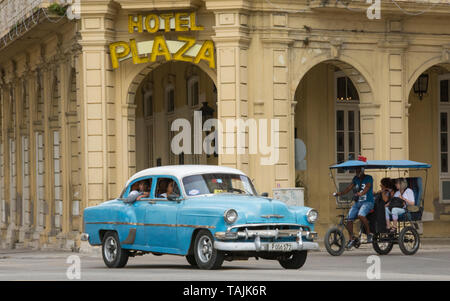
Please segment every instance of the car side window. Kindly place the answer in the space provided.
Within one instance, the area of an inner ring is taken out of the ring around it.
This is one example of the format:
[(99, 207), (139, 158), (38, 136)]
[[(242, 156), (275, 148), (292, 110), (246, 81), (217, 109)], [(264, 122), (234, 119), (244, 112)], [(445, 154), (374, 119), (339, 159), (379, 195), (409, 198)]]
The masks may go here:
[(180, 191), (179, 187), (177, 183), (173, 178), (169, 178), (161, 177), (160, 179), (159, 177), (156, 186), (155, 194), (155, 198), (163, 198), (167, 199), (168, 195), (173, 194), (175, 194), (180, 195)]
[(150, 198), (150, 196), (152, 185), (152, 178), (146, 178), (142, 179), (139, 179), (135, 181), (126, 189), (124, 193), (122, 193), (121, 198), (126, 199), (127, 202), (132, 202), (137, 200), (146, 198)]

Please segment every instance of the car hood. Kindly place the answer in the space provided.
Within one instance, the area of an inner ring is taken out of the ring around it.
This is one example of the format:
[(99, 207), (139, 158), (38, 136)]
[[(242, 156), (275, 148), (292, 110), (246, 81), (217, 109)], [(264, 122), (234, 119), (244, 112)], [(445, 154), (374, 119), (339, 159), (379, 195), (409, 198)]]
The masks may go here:
[(238, 213), (239, 216), (238, 223), (246, 222), (249, 223), (265, 223), (269, 222), (286, 223), (297, 223), (295, 207), (289, 207), (284, 203), (280, 201), (268, 198), (262, 197), (244, 195), (230, 194), (217, 194), (219, 195), (214, 195), (192, 198), (188, 201), (191, 205), (201, 207), (206, 209), (211, 208), (218, 210), (223, 214), (224, 211), (228, 209), (235, 209)]

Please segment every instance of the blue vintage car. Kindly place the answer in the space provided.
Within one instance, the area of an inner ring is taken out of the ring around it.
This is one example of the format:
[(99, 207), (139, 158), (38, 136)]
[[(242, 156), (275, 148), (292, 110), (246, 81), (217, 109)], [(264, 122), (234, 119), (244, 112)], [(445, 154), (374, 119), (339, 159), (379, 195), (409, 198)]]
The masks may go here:
[(101, 245), (104, 263), (111, 268), (125, 267), (129, 257), (151, 253), (155, 255), (169, 254), (186, 256), (187, 260), (192, 266), (202, 269), (218, 269), (224, 261), (240, 260), (252, 257), (276, 260), (286, 269), (298, 269), (305, 263), (308, 250), (319, 250), (318, 244), (312, 241), (318, 236), (313, 230), (318, 214), (316, 210), (306, 207), (291, 207), (280, 201), (257, 194), (251, 181), (244, 173), (238, 170), (221, 166), (184, 165), (151, 168), (138, 172), (129, 179), (119, 198), (84, 209), (84, 232), (81, 239), (87, 241), (92, 245)]

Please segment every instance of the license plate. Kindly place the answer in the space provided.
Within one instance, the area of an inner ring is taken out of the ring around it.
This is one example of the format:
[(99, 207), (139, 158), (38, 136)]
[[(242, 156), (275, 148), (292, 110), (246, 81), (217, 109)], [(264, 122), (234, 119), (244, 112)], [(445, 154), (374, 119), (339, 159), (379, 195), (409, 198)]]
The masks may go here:
[(268, 250), (271, 251), (275, 251), (288, 252), (292, 251), (292, 244), (288, 243), (270, 243), (268, 246)]

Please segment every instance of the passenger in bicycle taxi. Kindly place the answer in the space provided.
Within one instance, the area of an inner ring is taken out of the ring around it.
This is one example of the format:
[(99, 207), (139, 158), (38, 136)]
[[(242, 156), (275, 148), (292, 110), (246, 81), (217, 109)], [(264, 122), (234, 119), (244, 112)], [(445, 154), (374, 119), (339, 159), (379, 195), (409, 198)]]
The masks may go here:
[(388, 204), (393, 197), (396, 190), (395, 189), (395, 181), (392, 179), (387, 177), (380, 180), (380, 189), (374, 196), (375, 202), (379, 198), (384, 201), (383, 202), (383, 207), (389, 206), (388, 205)]
[(374, 207), (373, 184), (373, 177), (364, 173), (364, 168), (358, 167), (355, 169), (356, 173), (351, 184), (346, 187), (343, 192), (336, 192), (337, 196), (345, 195), (353, 189), (355, 188), (355, 202), (348, 213), (346, 227), (351, 238), (346, 247), (351, 248), (355, 243), (357, 238), (353, 235), (353, 222), (357, 217), (363, 224), (367, 234), (367, 242), (372, 244), (373, 238), (373, 233), (371, 233), (367, 216)]
[[(400, 178), (395, 181), (396, 191), (392, 198), (386, 205), (385, 211), (386, 213), (386, 225), (390, 232), (397, 232), (397, 225), (398, 217), (406, 212), (405, 208), (409, 205), (414, 205), (415, 203), (414, 192), (408, 186), (407, 180), (404, 178)], [(390, 218), (392, 215), (392, 228), (390, 225)]]

